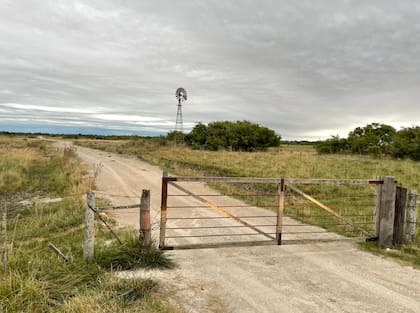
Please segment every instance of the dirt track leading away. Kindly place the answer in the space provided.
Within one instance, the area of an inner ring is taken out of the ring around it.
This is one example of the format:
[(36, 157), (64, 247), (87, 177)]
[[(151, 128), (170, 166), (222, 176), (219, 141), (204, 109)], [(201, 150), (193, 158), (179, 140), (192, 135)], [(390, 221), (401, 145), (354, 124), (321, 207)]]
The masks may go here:
[[(121, 273), (122, 276), (152, 277), (162, 281), (171, 299), (187, 312), (338, 312), (420, 312), (420, 271), (411, 268), (359, 250), (352, 243), (340, 241), (329, 243), (303, 244), (276, 246), (243, 247), (191, 250), (177, 250), (168, 252), (179, 266), (175, 270), (165, 271), (140, 271)], [(83, 161), (91, 167), (95, 164), (102, 164), (96, 183), (98, 196), (106, 197), (116, 205), (138, 203), (141, 189), (150, 189), (152, 196), (151, 202), (154, 233), (156, 240), (159, 218), (161, 170), (135, 158), (85, 148), (77, 147), (77, 151)], [(137, 229), (139, 224), (138, 209), (123, 209), (110, 213), (119, 225), (131, 225)]]

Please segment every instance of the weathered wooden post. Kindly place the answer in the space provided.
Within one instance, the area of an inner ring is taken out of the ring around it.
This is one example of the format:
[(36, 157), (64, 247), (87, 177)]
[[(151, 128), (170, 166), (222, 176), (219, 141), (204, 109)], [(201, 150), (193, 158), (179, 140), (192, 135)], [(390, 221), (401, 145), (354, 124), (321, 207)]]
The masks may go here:
[(167, 179), (168, 174), (165, 170), (163, 173), (162, 181), (161, 202), (161, 211), (160, 232), (160, 236), (159, 247), (160, 249), (164, 249), (165, 245), (166, 225), (167, 209), (167, 203), (168, 183), (168, 177)]
[(83, 255), (85, 260), (92, 260), (94, 256), (94, 238), (95, 232), (94, 227), (94, 223), (95, 211), (94, 213), (95, 205), (95, 194), (92, 192), (87, 192), (87, 203), (85, 213), (85, 223), (84, 246), (84, 250)]
[(380, 204), (379, 221), (379, 237), (378, 239), (379, 245), (386, 247), (391, 247), (393, 244), (394, 227), (395, 211), (396, 185), (395, 177), (389, 176), (384, 176), (383, 181)]
[(394, 226), (393, 245), (399, 245), (403, 244), (404, 238), (405, 213), (407, 190), (408, 189), (398, 186), (396, 187), (395, 208)]
[(283, 177), (278, 187), (278, 207), (277, 216), (276, 231), (276, 235), (277, 245), (281, 245), (282, 241), (282, 223), (284, 211), (285, 190), (285, 185)]
[(382, 195), (383, 177), (381, 176), (377, 176), (376, 179), (377, 181), (381, 181), (381, 183), (376, 184), (375, 202), (374, 221), (374, 231), (375, 237), (379, 237), (380, 214), (381, 202)]
[(7, 267), (7, 208), (6, 204), (3, 203), (2, 206), (2, 229), (1, 227), (2, 242), (1, 257), (3, 269)]
[(413, 243), (415, 239), (416, 231), (416, 206), (417, 194), (415, 190), (409, 190), (408, 193), (407, 208), (406, 217), (405, 238), (405, 242), (408, 243)]
[(143, 188), (140, 203), (140, 233), (139, 238), (141, 246), (144, 247), (149, 246), (151, 243), (151, 232), (150, 209), (150, 190), (144, 190)]

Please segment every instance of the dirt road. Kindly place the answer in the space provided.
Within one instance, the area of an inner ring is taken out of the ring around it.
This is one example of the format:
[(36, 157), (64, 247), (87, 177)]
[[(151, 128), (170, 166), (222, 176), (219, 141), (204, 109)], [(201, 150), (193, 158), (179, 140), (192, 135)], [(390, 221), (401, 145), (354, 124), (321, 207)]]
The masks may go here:
[[(275, 246), (245, 247), (191, 250), (177, 250), (168, 252), (179, 266), (173, 271), (139, 271), (120, 274), (124, 276), (152, 277), (163, 281), (170, 298), (187, 312), (347, 312), (420, 312), (420, 271), (416, 270), (359, 250), (350, 242), (340, 242)], [(161, 170), (137, 159), (85, 148), (77, 147), (77, 151), (81, 158), (91, 167), (95, 164), (101, 164), (101, 169), (97, 178), (97, 195), (107, 197), (116, 205), (138, 203), (141, 189), (150, 189), (152, 196), (151, 202), (153, 223), (157, 227), (159, 220)], [(139, 224), (138, 209), (128, 209), (110, 212), (120, 225), (132, 225), (137, 229)]]

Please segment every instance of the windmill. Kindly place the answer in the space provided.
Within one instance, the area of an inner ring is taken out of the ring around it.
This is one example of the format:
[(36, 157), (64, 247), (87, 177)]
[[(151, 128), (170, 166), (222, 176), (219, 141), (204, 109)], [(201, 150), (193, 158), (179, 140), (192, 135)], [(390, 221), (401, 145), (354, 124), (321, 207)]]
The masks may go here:
[[(178, 88), (176, 91), (176, 97), (178, 100), (177, 111), (175, 128), (175, 132), (183, 133), (183, 125), (182, 106), (182, 102), (186, 101), (187, 99), (187, 93), (185, 89), (183, 88)], [(179, 137), (182, 137), (182, 134), (180, 134), (181, 136)]]

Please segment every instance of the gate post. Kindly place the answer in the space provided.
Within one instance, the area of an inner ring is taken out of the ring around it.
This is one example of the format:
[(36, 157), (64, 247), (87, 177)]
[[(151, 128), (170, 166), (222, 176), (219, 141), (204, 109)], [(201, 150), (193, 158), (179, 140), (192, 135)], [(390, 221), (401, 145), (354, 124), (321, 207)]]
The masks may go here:
[(394, 227), (395, 211), (396, 185), (395, 177), (391, 176), (385, 176), (383, 179), (383, 183), (380, 201), (379, 224), (379, 240), (378, 238), (379, 245), (387, 247), (391, 247), (393, 244)]
[(381, 203), (382, 193), (382, 189), (384, 177), (380, 176), (376, 176), (376, 180), (382, 182), (377, 184), (376, 183), (375, 201), (374, 220), (374, 234), (376, 238), (379, 238), (380, 220)]
[(404, 238), (405, 213), (406, 203), (407, 189), (399, 186), (398, 185), (396, 189), (395, 208), (394, 230), (393, 243), (395, 245), (399, 245), (403, 244)]
[(282, 223), (284, 210), (285, 190), (285, 185), (283, 177), (278, 187), (278, 207), (277, 216), (276, 233), (276, 237), (277, 245), (281, 245), (282, 243)]
[(165, 245), (166, 225), (167, 210), (168, 182), (168, 174), (165, 170), (163, 173), (162, 180), (161, 202), (161, 211), (160, 232), (160, 236), (159, 247), (160, 249), (164, 249)]
[(407, 211), (406, 218), (405, 239), (406, 243), (413, 243), (415, 239), (416, 231), (416, 204), (417, 194), (415, 190), (409, 190), (408, 192)]
[(146, 247), (150, 245), (151, 241), (151, 234), (150, 211), (150, 190), (147, 190), (143, 189), (142, 192), (140, 203), (140, 235), (139, 237), (141, 246)]

